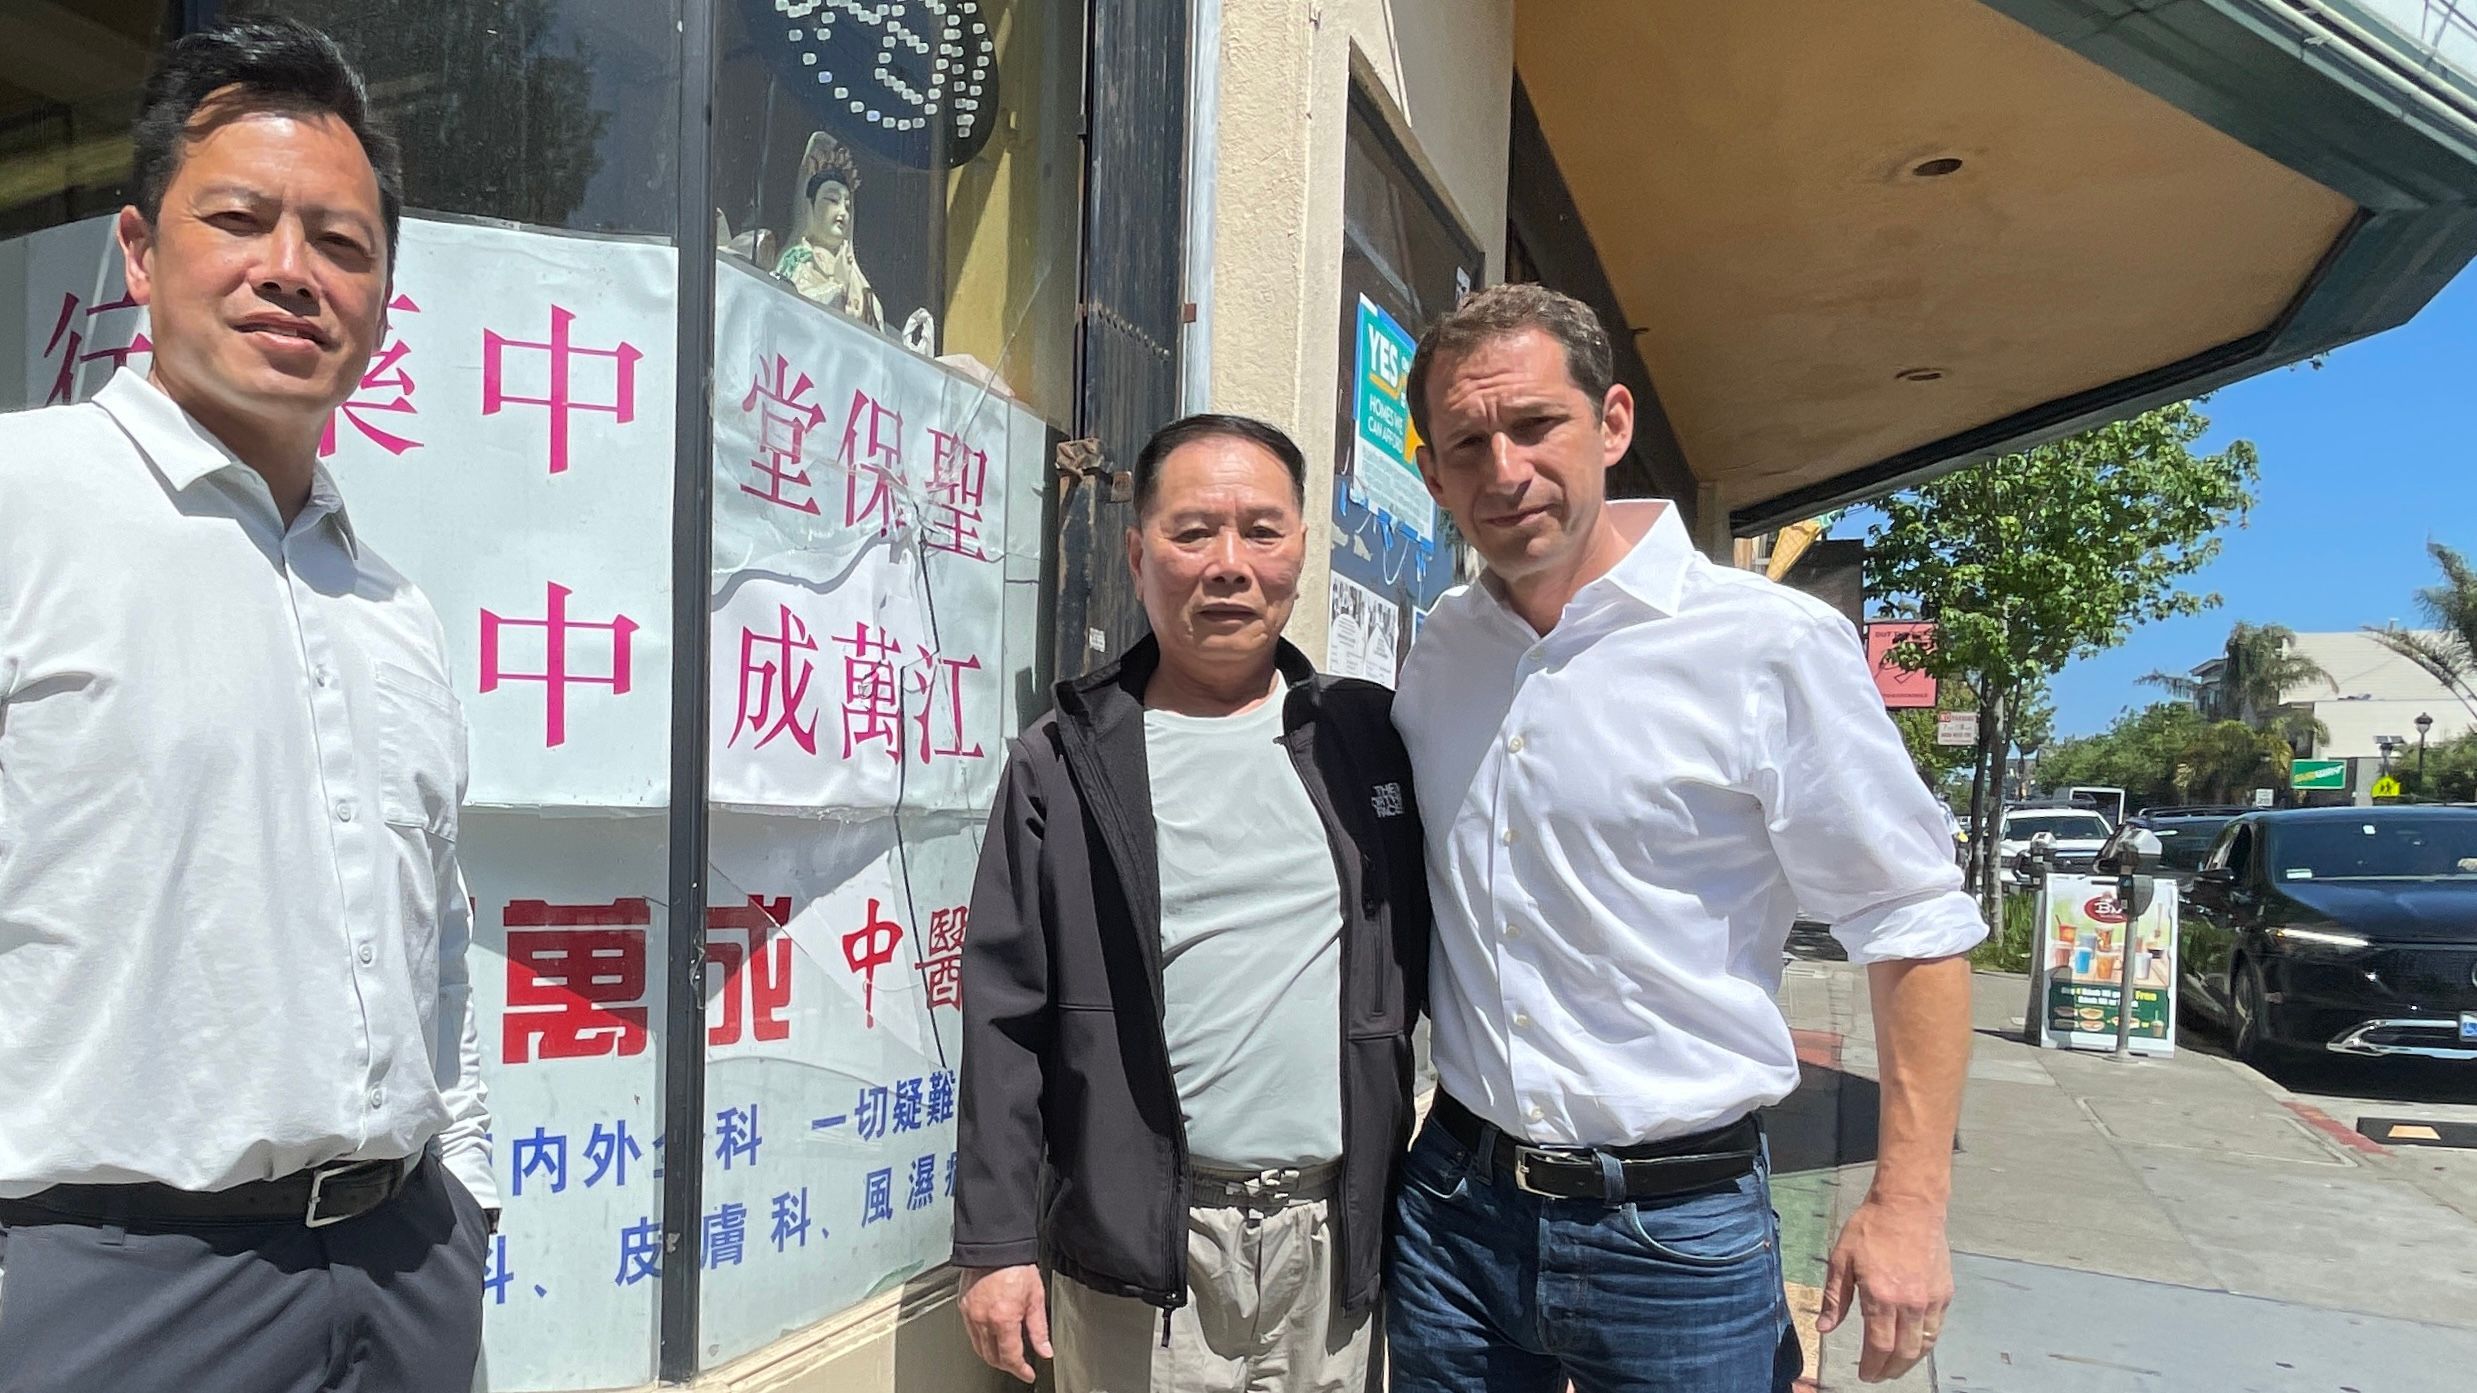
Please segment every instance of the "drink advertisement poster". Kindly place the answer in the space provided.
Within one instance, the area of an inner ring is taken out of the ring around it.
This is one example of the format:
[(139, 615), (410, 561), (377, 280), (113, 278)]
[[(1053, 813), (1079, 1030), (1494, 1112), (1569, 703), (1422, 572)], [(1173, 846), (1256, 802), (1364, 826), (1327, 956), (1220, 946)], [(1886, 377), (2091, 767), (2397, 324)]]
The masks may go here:
[(2050, 875), (2043, 895), (2032, 1007), (2040, 1046), (2054, 1048), (2112, 1050), (2116, 1042), (2126, 952), (2133, 953), (2134, 1004), (2131, 1046), (2136, 1054), (2164, 1056), (2174, 1053), (2178, 892), (2173, 882), (2161, 877), (2148, 910), (2132, 925), (2113, 878)]

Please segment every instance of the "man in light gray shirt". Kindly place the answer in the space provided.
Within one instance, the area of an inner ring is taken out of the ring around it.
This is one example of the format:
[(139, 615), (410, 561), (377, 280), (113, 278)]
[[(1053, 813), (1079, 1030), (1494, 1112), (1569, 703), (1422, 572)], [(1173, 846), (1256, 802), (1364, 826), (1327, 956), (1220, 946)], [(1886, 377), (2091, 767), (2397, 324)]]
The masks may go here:
[(990, 1365), (1031, 1380), (1034, 1356), (1054, 1357), (1061, 1393), (1361, 1393), (1368, 1376), (1386, 1204), (1410, 1128), (1411, 1030), (1426, 969), (1428, 905), (1408, 766), (1381, 686), (1322, 677), (1282, 638), (1305, 559), (1302, 456), (1279, 430), (1241, 417), (1198, 416), (1165, 427), (1138, 457), (1128, 559), (1154, 632), (1113, 667), (1059, 685), (1055, 709), (1012, 749), (983, 852), (963, 970), (965, 1024), (954, 1259), (965, 1272), (963, 1311), (976, 1349)]

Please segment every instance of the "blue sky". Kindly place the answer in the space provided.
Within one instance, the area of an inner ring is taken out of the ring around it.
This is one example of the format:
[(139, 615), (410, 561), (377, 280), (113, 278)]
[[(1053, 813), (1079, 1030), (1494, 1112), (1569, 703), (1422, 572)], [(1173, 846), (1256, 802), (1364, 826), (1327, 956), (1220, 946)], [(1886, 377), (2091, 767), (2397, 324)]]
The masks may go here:
[[(2164, 697), (2137, 679), (2151, 670), (2182, 671), (2217, 652), (2234, 620), (2282, 624), (2299, 631), (2339, 630), (2414, 618), (2413, 593), (2437, 579), (2424, 547), (2429, 537), (2477, 553), (2477, 335), (2477, 268), (2461, 276), (2409, 324), (2336, 351), (2319, 371), (2302, 366), (2272, 372), (2221, 390), (2203, 408), (2213, 424), (2204, 449), (2247, 438), (2260, 449), (2260, 500), (2245, 528), (2228, 530), (2220, 556), (2187, 583), (2195, 591), (2219, 593), (2224, 603), (2199, 615), (2140, 627), (2124, 646), (2068, 667), (2052, 682), (2059, 737), (2102, 730), (2120, 711)], [(1834, 535), (1859, 536), (1868, 513), (1844, 521)]]

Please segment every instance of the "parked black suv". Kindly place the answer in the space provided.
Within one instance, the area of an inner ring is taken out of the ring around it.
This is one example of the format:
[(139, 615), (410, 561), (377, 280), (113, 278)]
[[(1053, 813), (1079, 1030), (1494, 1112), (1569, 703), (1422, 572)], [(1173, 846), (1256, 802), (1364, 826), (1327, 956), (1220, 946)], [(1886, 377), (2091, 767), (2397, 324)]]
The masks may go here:
[(2180, 951), (2183, 988), (2189, 1004), (2226, 1024), (2238, 1056), (2254, 1062), (2291, 1048), (2477, 1061), (2477, 807), (2386, 806), (2304, 809), (2244, 814), (2224, 828), (2184, 897)]

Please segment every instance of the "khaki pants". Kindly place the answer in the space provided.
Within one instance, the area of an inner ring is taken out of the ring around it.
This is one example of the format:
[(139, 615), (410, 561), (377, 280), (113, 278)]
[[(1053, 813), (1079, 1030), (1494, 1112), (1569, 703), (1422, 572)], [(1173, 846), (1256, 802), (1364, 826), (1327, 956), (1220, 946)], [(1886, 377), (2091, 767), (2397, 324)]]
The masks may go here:
[(1365, 1393), (1370, 1388), (1375, 1311), (1345, 1313), (1340, 1306), (1329, 1209), (1339, 1165), (1314, 1169), (1248, 1175), (1200, 1168), (1195, 1172), (1187, 1251), (1189, 1302), (1171, 1312), (1165, 1348), (1162, 1310), (1134, 1299), (1105, 1295), (1062, 1276), (1053, 1280), (1052, 1315), (1057, 1393)]

